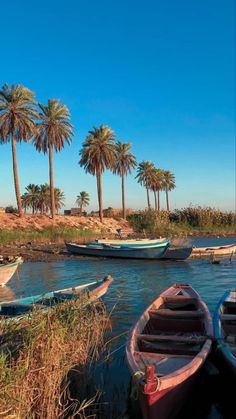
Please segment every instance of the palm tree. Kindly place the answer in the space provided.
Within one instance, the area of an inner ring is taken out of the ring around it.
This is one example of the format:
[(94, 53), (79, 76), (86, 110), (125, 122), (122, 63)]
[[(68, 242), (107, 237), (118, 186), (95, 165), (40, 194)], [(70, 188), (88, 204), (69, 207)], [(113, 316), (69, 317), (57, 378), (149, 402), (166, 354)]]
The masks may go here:
[(54, 188), (54, 194), (55, 204), (55, 208), (58, 215), (59, 209), (61, 209), (65, 204), (65, 196), (63, 192), (62, 192), (60, 188)]
[(41, 184), (39, 187), (38, 207), (38, 208), (40, 211), (40, 212), (42, 216), (44, 213), (47, 213), (50, 207), (50, 187), (46, 182), (45, 184)]
[(167, 210), (169, 213), (169, 203), (168, 192), (174, 189), (175, 189), (176, 185), (175, 184), (175, 175), (169, 171), (164, 171), (163, 174), (163, 189), (165, 190), (166, 194), (166, 200)]
[[(160, 211), (160, 191), (162, 190), (163, 186), (163, 170), (161, 169), (153, 168), (153, 170), (151, 173), (151, 189), (153, 190), (155, 203), (155, 210), (156, 210)], [(158, 198), (157, 196), (158, 194)]]
[(83, 210), (83, 206), (84, 207), (88, 206), (90, 201), (89, 196), (89, 195), (86, 191), (82, 191), (77, 197), (76, 202), (77, 204), (80, 208), (80, 212), (81, 214)]
[(0, 91), (0, 142), (5, 143), (11, 141), (12, 150), (13, 168), (14, 180), (16, 197), (19, 215), (20, 217), (23, 215), (22, 208), (17, 162), (16, 143), (23, 141), (29, 141), (33, 134), (35, 129), (35, 120), (38, 116), (35, 106), (34, 95), (30, 90), (21, 85), (12, 85), (10, 88), (6, 83)]
[(101, 222), (103, 222), (103, 213), (102, 190), (102, 174), (105, 169), (113, 169), (116, 156), (116, 151), (114, 139), (115, 135), (109, 126), (102, 125), (97, 127), (90, 131), (88, 135), (83, 144), (82, 149), (80, 152), (81, 158), (79, 162), (80, 166), (85, 168), (85, 171), (97, 177), (97, 186), (99, 209), (99, 214)]
[(37, 212), (38, 207), (39, 197), (39, 193), (40, 189), (38, 185), (33, 184), (29, 184), (26, 188), (26, 191), (21, 198), (23, 208), (27, 209), (28, 208), (32, 208), (32, 213), (34, 214), (36, 210)]
[(142, 161), (138, 166), (137, 172), (136, 179), (138, 179), (138, 183), (139, 183), (143, 186), (145, 186), (147, 193), (147, 199), (148, 209), (150, 209), (150, 204), (149, 189), (151, 189), (151, 183), (153, 171), (154, 167), (155, 168), (153, 163), (149, 161)]
[(132, 169), (134, 169), (137, 163), (136, 162), (136, 157), (131, 153), (129, 151), (131, 148), (131, 144), (127, 143), (123, 143), (119, 141), (116, 145), (116, 159), (114, 163), (114, 167), (113, 169), (114, 173), (118, 174), (122, 179), (122, 204), (123, 218), (126, 219), (125, 197), (125, 189), (124, 180), (125, 176), (129, 173), (131, 173)]
[(47, 106), (39, 105), (41, 111), (39, 115), (41, 122), (36, 125), (36, 133), (33, 140), (37, 150), (41, 152), (49, 154), (49, 172), (50, 186), (51, 208), (51, 215), (54, 220), (55, 217), (55, 201), (54, 188), (53, 165), (53, 149), (57, 152), (62, 150), (66, 141), (69, 145), (72, 140), (72, 126), (70, 122), (70, 113), (66, 106), (62, 104), (57, 100), (49, 98)]

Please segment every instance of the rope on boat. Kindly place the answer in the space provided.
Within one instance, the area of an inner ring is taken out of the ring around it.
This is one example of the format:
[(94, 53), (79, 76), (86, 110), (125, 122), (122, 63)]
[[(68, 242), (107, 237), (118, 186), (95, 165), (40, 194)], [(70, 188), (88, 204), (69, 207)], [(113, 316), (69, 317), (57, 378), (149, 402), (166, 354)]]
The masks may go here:
[[(143, 371), (139, 370), (135, 372), (132, 378), (131, 390), (130, 394), (130, 398), (133, 400), (138, 400), (138, 389), (140, 380), (145, 376), (145, 373)], [(153, 391), (148, 393), (150, 395), (154, 394), (159, 390), (161, 383), (161, 382), (160, 378), (156, 375), (155, 374), (156, 383), (156, 387)]]

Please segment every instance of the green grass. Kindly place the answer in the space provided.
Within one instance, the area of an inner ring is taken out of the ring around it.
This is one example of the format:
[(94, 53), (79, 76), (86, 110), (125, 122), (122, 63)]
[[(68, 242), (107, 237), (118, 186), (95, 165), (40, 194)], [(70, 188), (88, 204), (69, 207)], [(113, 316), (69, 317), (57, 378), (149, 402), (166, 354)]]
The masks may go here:
[(0, 230), (0, 242), (3, 246), (4, 244), (25, 243), (30, 241), (34, 241), (38, 243), (44, 243), (48, 242), (59, 243), (72, 240), (83, 242), (84, 241), (96, 239), (97, 235), (91, 230), (85, 230), (73, 228), (52, 228), (54, 227), (39, 231), (33, 231), (11, 230)]

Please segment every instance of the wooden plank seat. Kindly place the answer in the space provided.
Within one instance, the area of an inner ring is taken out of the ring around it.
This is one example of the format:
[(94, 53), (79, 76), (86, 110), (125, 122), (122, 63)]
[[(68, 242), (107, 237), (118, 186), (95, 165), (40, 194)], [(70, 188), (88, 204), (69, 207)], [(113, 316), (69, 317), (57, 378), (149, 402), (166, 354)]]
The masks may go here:
[(204, 313), (202, 311), (198, 310), (178, 310), (164, 309), (154, 310), (153, 309), (149, 310), (149, 312), (150, 318), (161, 319), (165, 319), (169, 318), (170, 319), (179, 319), (190, 320), (201, 319), (204, 317)]
[(221, 314), (220, 317), (221, 320), (224, 321), (236, 321), (236, 314)]
[(194, 337), (186, 336), (166, 335), (160, 335), (142, 334), (137, 334), (137, 338), (138, 340), (155, 341), (160, 341), (158, 342), (167, 341), (175, 342), (192, 343), (194, 344), (198, 343), (202, 343), (206, 341), (207, 337), (205, 336), (192, 336)]

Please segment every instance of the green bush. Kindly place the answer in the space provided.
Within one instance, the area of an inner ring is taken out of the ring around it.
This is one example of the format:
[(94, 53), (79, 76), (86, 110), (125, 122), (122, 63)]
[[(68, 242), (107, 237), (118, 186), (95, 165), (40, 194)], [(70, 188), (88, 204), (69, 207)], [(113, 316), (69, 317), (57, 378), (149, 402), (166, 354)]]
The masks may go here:
[(18, 213), (18, 209), (16, 208), (11, 205), (7, 206), (5, 209), (5, 213), (17, 214)]

